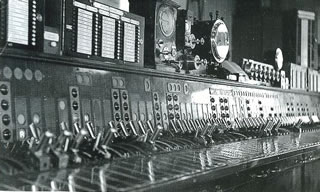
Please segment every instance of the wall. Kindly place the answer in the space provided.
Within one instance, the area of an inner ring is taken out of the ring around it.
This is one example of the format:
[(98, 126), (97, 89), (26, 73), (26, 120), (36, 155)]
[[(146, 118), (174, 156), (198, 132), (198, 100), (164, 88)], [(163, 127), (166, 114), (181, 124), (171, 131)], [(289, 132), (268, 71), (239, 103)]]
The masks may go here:
[[(287, 12), (288, 11), (297, 9), (315, 12), (318, 18), (320, 18), (320, 0), (240, 0), (235, 0), (235, 6), (233, 22), (233, 60), (238, 61), (245, 57), (272, 64), (274, 56), (274, 51), (277, 47), (282, 48), (284, 52), (289, 48), (284, 48), (288, 43), (283, 39), (291, 33), (295, 33), (295, 31), (289, 31), (284, 28), (285, 23), (284, 19)], [(320, 20), (316, 18), (316, 31), (320, 31)], [(320, 39), (320, 33), (316, 33), (316, 39)], [(314, 49), (316, 53), (318, 44)], [(292, 22), (295, 22), (295, 18), (292, 18)], [(295, 49), (294, 45), (292, 49)]]

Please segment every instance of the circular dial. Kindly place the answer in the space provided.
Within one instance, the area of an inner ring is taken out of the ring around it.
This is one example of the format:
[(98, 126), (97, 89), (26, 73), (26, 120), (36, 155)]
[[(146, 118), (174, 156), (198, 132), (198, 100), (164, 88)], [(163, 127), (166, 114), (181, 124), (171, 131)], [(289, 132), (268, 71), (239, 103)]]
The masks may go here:
[(277, 48), (276, 51), (275, 59), (276, 65), (277, 70), (281, 70), (283, 65), (283, 57), (282, 50), (279, 48)]
[(228, 30), (224, 22), (223, 21), (218, 19), (219, 20), (216, 20), (212, 28), (211, 35), (211, 49), (214, 57), (217, 62), (219, 63), (223, 62), (226, 58), (229, 50), (229, 35)]
[(159, 23), (161, 31), (162, 32), (164, 36), (168, 37), (172, 35), (175, 30), (175, 19), (173, 10), (170, 7), (166, 6), (162, 6), (161, 8), (160, 6), (158, 17), (159, 15)]

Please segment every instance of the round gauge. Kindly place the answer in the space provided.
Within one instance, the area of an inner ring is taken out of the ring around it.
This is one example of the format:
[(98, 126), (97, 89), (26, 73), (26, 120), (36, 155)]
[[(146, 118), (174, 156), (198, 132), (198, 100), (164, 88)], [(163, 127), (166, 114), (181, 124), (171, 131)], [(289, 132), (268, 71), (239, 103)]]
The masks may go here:
[(275, 57), (276, 66), (277, 70), (281, 70), (283, 65), (283, 56), (282, 51), (279, 47), (278, 49), (277, 47)]
[(211, 47), (212, 53), (215, 59), (218, 63), (222, 63), (226, 58), (229, 50), (229, 35), (228, 30), (224, 22), (223, 21), (218, 19), (219, 20), (216, 20), (212, 28), (211, 33)]
[(159, 23), (161, 31), (162, 32), (164, 36), (168, 37), (172, 35), (175, 30), (175, 18), (173, 10), (170, 7), (166, 6), (161, 6), (159, 9), (158, 15), (159, 19)]

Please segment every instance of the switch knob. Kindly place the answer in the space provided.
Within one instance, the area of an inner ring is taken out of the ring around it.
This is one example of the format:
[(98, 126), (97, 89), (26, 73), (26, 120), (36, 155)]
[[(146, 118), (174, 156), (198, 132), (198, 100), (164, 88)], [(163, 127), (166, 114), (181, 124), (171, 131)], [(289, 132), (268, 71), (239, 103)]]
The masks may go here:
[(2, 100), (1, 103), (1, 108), (6, 111), (7, 110), (9, 109), (9, 102), (6, 100)]
[(8, 94), (8, 86), (4, 84), (3, 83), (0, 87), (0, 90), (1, 94), (6, 95)]

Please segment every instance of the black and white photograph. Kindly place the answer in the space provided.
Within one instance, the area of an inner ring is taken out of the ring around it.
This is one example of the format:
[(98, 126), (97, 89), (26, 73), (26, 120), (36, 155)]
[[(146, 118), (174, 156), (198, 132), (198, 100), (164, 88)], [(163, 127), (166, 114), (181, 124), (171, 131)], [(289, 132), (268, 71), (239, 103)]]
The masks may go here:
[(320, 41), (320, 0), (0, 0), (0, 191), (43, 191), (58, 192), (63, 191), (142, 192), (320, 192)]

